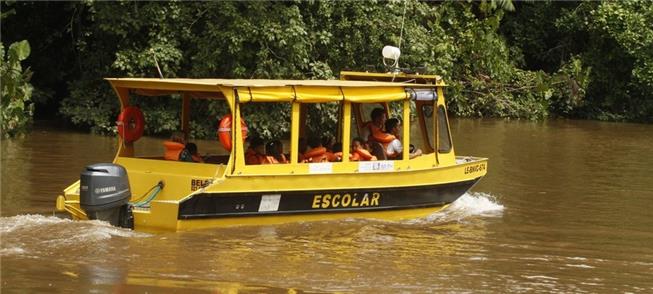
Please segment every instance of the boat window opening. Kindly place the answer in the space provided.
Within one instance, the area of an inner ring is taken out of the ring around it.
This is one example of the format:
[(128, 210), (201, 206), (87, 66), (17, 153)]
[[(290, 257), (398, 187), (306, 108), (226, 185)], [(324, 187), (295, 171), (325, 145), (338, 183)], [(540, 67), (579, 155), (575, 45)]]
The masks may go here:
[[(403, 147), (402, 137), (404, 132), (403, 115), (403, 101), (397, 101), (389, 104), (385, 103), (371, 103), (353, 104), (351, 135), (350, 160), (355, 161), (386, 160), (398, 160), (402, 159)], [(391, 130), (386, 129), (388, 120), (392, 128)]]
[(341, 109), (340, 102), (328, 102), (324, 103), (307, 103), (302, 105), (302, 114), (305, 118), (304, 123), (300, 123), (300, 132), (298, 145), (298, 162), (303, 163), (332, 162), (338, 162), (342, 161), (342, 133), (340, 130), (341, 122), (339, 121)]
[(193, 161), (198, 162), (197, 156), (203, 159), (204, 163), (217, 164), (227, 164), (230, 159), (230, 152), (223, 146), (219, 140), (219, 125), (222, 118), (231, 112), (229, 105), (225, 100), (215, 100), (203, 99), (203, 96), (195, 98), (197, 93), (190, 93), (185, 97), (190, 97), (189, 110), (188, 109), (189, 120), (189, 124), (186, 135), (188, 143), (195, 143), (198, 147), (198, 153)]
[(420, 111), (417, 111), (418, 106), (416, 101), (412, 100), (408, 101), (402, 101), (402, 111), (404, 105), (408, 105), (407, 113), (403, 112), (406, 116), (404, 121), (402, 121), (402, 126), (409, 129), (407, 130), (409, 137), (407, 141), (402, 133), (401, 144), (408, 144), (408, 150), (403, 152), (408, 152), (408, 158), (411, 159), (418, 157), (431, 150), (425, 144), (428, 140), (422, 128), (423, 119), (420, 115)]
[[(183, 161), (199, 163), (226, 164), (229, 160), (230, 155), (219, 142), (216, 136), (220, 114), (229, 113), (229, 107), (225, 100), (190, 99), (188, 126), (185, 133), (182, 126), (183, 98), (185, 92), (179, 92), (174, 94), (151, 96), (138, 95), (133, 92), (130, 96), (130, 105), (138, 106), (142, 110), (145, 117), (145, 135), (148, 136), (148, 131), (164, 135), (154, 137), (144, 137), (134, 143), (134, 158), (165, 160), (169, 158), (177, 157)], [(178, 138), (176, 144), (171, 144), (173, 137)]]
[(432, 152), (434, 150), (433, 145), (433, 140), (435, 135), (434, 109), (432, 102), (427, 103), (429, 104), (421, 104), (419, 108), (418, 115), (420, 122), (425, 129), (425, 133), (422, 135), (423, 139), (422, 146), (424, 146), (425, 152), (428, 153)]
[(242, 117), (247, 125), (248, 133), (245, 145), (245, 165), (272, 164), (286, 164), (290, 163), (290, 154), (291, 110), (293, 104), (289, 102), (285, 103), (254, 102), (241, 104), (241, 109)]
[(439, 105), (437, 114), (438, 118), (438, 153), (447, 153), (451, 151), (452, 144), (450, 135), (448, 122), (445, 109), (443, 105)]
[(397, 101), (393, 101), (388, 104), (389, 108), (387, 113), (388, 113), (387, 117), (388, 119), (393, 117), (398, 118), (402, 118), (403, 114), (403, 102), (404, 101), (401, 100)]

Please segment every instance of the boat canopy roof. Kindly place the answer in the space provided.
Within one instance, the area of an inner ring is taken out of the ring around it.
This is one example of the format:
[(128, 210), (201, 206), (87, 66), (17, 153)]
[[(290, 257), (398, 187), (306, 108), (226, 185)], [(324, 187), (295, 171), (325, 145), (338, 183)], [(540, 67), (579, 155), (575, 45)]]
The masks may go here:
[(256, 79), (203, 79), (169, 78), (162, 79), (154, 78), (106, 78), (115, 89), (127, 89), (139, 95), (148, 96), (157, 96), (175, 94), (184, 92), (196, 98), (219, 99), (228, 99), (233, 101), (234, 96), (237, 92), (238, 102), (285, 102), (296, 101), (310, 103), (332, 102), (345, 100), (358, 103), (366, 103), (390, 101), (406, 99), (411, 96), (406, 88), (415, 89), (434, 88), (440, 85), (432, 84), (422, 84), (403, 82), (362, 81), (336, 80), (278, 80)]

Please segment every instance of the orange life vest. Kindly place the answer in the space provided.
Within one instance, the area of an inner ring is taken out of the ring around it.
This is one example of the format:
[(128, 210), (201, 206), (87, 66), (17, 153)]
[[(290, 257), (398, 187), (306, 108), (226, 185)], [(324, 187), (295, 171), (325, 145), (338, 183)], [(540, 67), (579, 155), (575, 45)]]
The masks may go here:
[(185, 146), (184, 144), (172, 141), (165, 141), (163, 144), (165, 148), (164, 159), (167, 160), (172, 160), (176, 161), (179, 160), (180, 155), (183, 150), (184, 150)]
[(327, 161), (331, 162), (335, 162), (339, 161), (339, 157), (334, 153), (328, 151), (324, 153), (327, 159)]
[(317, 163), (322, 162), (326, 162), (327, 158), (326, 153), (327, 151), (325, 147), (319, 147), (311, 149), (305, 153), (304, 154), (304, 158), (309, 162)]
[(264, 161), (264, 157), (263, 155), (259, 155), (256, 151), (250, 148), (249, 147), (246, 151), (245, 156), (245, 161), (247, 165), (255, 165), (260, 164)]
[(383, 132), (383, 130), (375, 125), (371, 122), (368, 122), (365, 126), (369, 128), (370, 134), (368, 138), (368, 141), (375, 141), (381, 143), (389, 143), (393, 141), (396, 137), (390, 134)]
[(260, 157), (261, 161), (260, 164), (277, 164), (280, 162), (277, 159), (272, 156), (262, 156)]
[(364, 149), (358, 149), (354, 151), (350, 157), (350, 161), (374, 161), (378, 159), (366, 150)]

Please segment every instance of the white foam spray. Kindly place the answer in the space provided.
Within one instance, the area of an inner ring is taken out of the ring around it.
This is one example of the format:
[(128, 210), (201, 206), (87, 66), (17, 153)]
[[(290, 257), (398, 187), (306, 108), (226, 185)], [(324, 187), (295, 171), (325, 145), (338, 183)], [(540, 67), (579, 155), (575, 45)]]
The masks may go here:
[(495, 196), (487, 193), (479, 192), (466, 193), (444, 210), (434, 213), (421, 220), (415, 220), (415, 222), (436, 222), (440, 223), (460, 221), (467, 218), (475, 216), (488, 217), (492, 217), (501, 216), (504, 209), (504, 206), (499, 203)]
[(142, 237), (149, 236), (149, 234), (139, 233), (128, 229), (113, 227), (109, 223), (95, 220), (91, 221), (73, 221), (69, 219), (64, 219), (52, 216), (34, 215), (21, 215), (9, 217), (0, 217), (0, 238), (3, 240), (0, 248), (0, 256), (35, 254), (35, 251), (43, 252), (55, 248), (59, 248), (63, 246), (82, 246), (115, 237)]

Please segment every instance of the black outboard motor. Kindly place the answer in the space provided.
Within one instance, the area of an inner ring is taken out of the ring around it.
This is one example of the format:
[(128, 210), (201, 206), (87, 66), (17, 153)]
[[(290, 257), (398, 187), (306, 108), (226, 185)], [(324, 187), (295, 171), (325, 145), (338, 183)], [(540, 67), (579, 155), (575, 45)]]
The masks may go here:
[(130, 205), (128, 204), (131, 194), (127, 172), (123, 166), (110, 163), (100, 163), (87, 166), (82, 172), (80, 176), (80, 206), (86, 213), (89, 219), (96, 219), (109, 222), (111, 225), (124, 227), (133, 228), (133, 219)]

